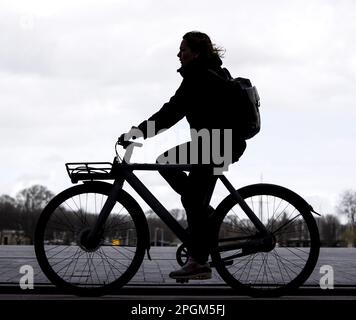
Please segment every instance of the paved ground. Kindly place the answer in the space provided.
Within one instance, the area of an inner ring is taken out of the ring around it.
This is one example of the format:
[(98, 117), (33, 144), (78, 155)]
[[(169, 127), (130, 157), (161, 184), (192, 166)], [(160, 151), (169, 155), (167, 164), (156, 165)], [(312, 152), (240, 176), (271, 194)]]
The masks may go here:
[[(205, 320), (212, 319), (238, 319), (246, 316), (250, 319), (260, 319), (267, 315), (274, 319), (284, 319), (292, 314), (296, 318), (306, 318), (311, 312), (317, 314), (319, 319), (327, 319), (332, 317), (345, 318), (355, 310), (356, 296), (356, 248), (323, 248), (317, 265), (314, 272), (303, 287), (293, 295), (276, 298), (253, 298), (237, 293), (223, 283), (215, 271), (210, 281), (192, 282), (187, 285), (177, 285), (174, 280), (169, 279), (168, 274), (171, 270), (177, 267), (174, 248), (155, 248), (151, 250), (152, 261), (145, 259), (143, 264), (139, 271), (129, 284), (116, 293), (101, 297), (89, 298), (73, 296), (60, 291), (49, 282), (40, 269), (31, 246), (0, 246), (0, 314), (10, 314), (12, 318), (28, 318), (32, 313), (38, 320), (55, 314), (59, 318), (80, 318), (97, 319), (113, 315), (119, 319), (137, 320), (146, 319), (199, 319), (203, 316)], [(20, 290), (19, 282), (23, 275), (20, 270), (23, 265), (29, 265), (34, 268), (34, 290)], [(331, 266), (334, 271), (334, 290), (322, 290), (319, 285), (320, 279), (323, 275), (321, 271), (324, 265)], [(209, 310), (209, 314), (199, 313)], [(149, 315), (144, 312), (157, 312)]]
[[(334, 285), (338, 287), (352, 286), (356, 288), (356, 248), (322, 248), (318, 262), (314, 272), (305, 284), (309, 286), (319, 287), (320, 278), (323, 276), (322, 269), (325, 265), (332, 267), (334, 272)], [(34, 278), (35, 286), (47, 285), (51, 284), (42, 272), (36, 260), (35, 254), (32, 246), (0, 246), (0, 285), (17, 285), (23, 275), (20, 271), (20, 268), (25, 265), (31, 265), (34, 270)], [(145, 259), (143, 264), (136, 276), (131, 280), (130, 285), (175, 285), (175, 281), (168, 277), (169, 272), (178, 267), (175, 257), (175, 248), (167, 247), (151, 248), (151, 253), (152, 261)], [(194, 281), (194, 285), (225, 285), (213, 268), (214, 271), (212, 280), (202, 281)]]

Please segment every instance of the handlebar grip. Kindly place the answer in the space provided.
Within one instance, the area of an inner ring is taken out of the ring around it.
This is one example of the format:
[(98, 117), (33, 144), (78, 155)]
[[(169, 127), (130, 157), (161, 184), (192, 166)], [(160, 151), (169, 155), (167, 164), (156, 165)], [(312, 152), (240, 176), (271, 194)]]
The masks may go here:
[(141, 143), (130, 141), (118, 141), (118, 144), (122, 146), (125, 150), (126, 149), (130, 146), (137, 147), (141, 147), (144, 145)]

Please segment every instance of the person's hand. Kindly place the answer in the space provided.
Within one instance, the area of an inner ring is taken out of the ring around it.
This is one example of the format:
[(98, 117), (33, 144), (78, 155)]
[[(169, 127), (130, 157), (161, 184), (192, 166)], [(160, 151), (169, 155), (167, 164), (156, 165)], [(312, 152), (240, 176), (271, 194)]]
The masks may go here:
[(134, 140), (138, 138), (143, 137), (143, 135), (142, 131), (138, 128), (133, 126), (128, 132), (121, 135), (118, 140), (119, 142), (128, 141), (132, 139)]

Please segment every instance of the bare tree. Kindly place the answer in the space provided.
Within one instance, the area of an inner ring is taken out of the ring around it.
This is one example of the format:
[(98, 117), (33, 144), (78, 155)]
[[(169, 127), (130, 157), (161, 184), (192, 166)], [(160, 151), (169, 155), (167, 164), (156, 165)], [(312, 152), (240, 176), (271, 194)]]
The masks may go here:
[(346, 215), (349, 221), (349, 222), (352, 226), (355, 225), (356, 215), (356, 192), (352, 190), (348, 190), (344, 192), (343, 192), (341, 196), (341, 200), (339, 206), (338, 205), (338, 210), (341, 214)]
[(50, 199), (53, 197), (53, 193), (45, 187), (41, 185), (34, 185), (30, 187), (25, 189), (24, 189), (18, 193), (16, 197), (19, 207), (21, 211), (21, 226), (24, 231), (26, 236), (30, 239), (30, 243), (33, 244), (33, 233), (39, 216), (41, 212)]
[(330, 214), (327, 214), (319, 219), (318, 221), (320, 233), (320, 236), (322, 243), (323, 246), (336, 246), (338, 242), (339, 238), (339, 234), (341, 229), (341, 225), (338, 218), (334, 215)]
[(356, 192), (352, 190), (348, 190), (343, 192), (341, 196), (341, 200), (338, 206), (338, 209), (339, 213), (347, 216), (349, 223), (349, 231), (347, 232), (351, 233), (351, 237), (354, 247), (356, 243), (355, 225), (356, 215)]
[(18, 227), (18, 223), (20, 220), (19, 215), (19, 211), (16, 200), (13, 198), (7, 195), (1, 195), (0, 198), (0, 231), (6, 229), (17, 229)]

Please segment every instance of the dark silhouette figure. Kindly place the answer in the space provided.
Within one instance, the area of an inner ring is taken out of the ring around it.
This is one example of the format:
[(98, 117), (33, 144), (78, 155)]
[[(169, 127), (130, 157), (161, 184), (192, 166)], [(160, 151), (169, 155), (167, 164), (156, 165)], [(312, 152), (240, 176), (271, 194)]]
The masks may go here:
[[(246, 142), (234, 127), (234, 121), (229, 114), (222, 112), (221, 80), (216, 74), (224, 78), (228, 76), (222, 67), (221, 50), (213, 45), (208, 35), (196, 31), (185, 33), (178, 54), (182, 67), (177, 71), (183, 76), (183, 81), (173, 97), (157, 112), (137, 127), (133, 127), (125, 136), (125, 140), (141, 135), (144, 139), (156, 135), (160, 130), (169, 128), (185, 117), (190, 125), (192, 139), (191, 141), (168, 150), (157, 159), (157, 163), (193, 163), (193, 168), (189, 173), (173, 171), (160, 172), (173, 189), (180, 194), (182, 203), (186, 211), (189, 227), (192, 237), (192, 243), (188, 249), (190, 257), (187, 264), (181, 269), (171, 273), (170, 277), (177, 279), (207, 279), (211, 277), (211, 270), (207, 262), (209, 253), (209, 232), (207, 223), (209, 211), (214, 210), (209, 205), (217, 179), (216, 168), (222, 166), (221, 159), (222, 154), (224, 161), (224, 167), (238, 160), (246, 148)], [(229, 154), (229, 158), (223, 155)]]

